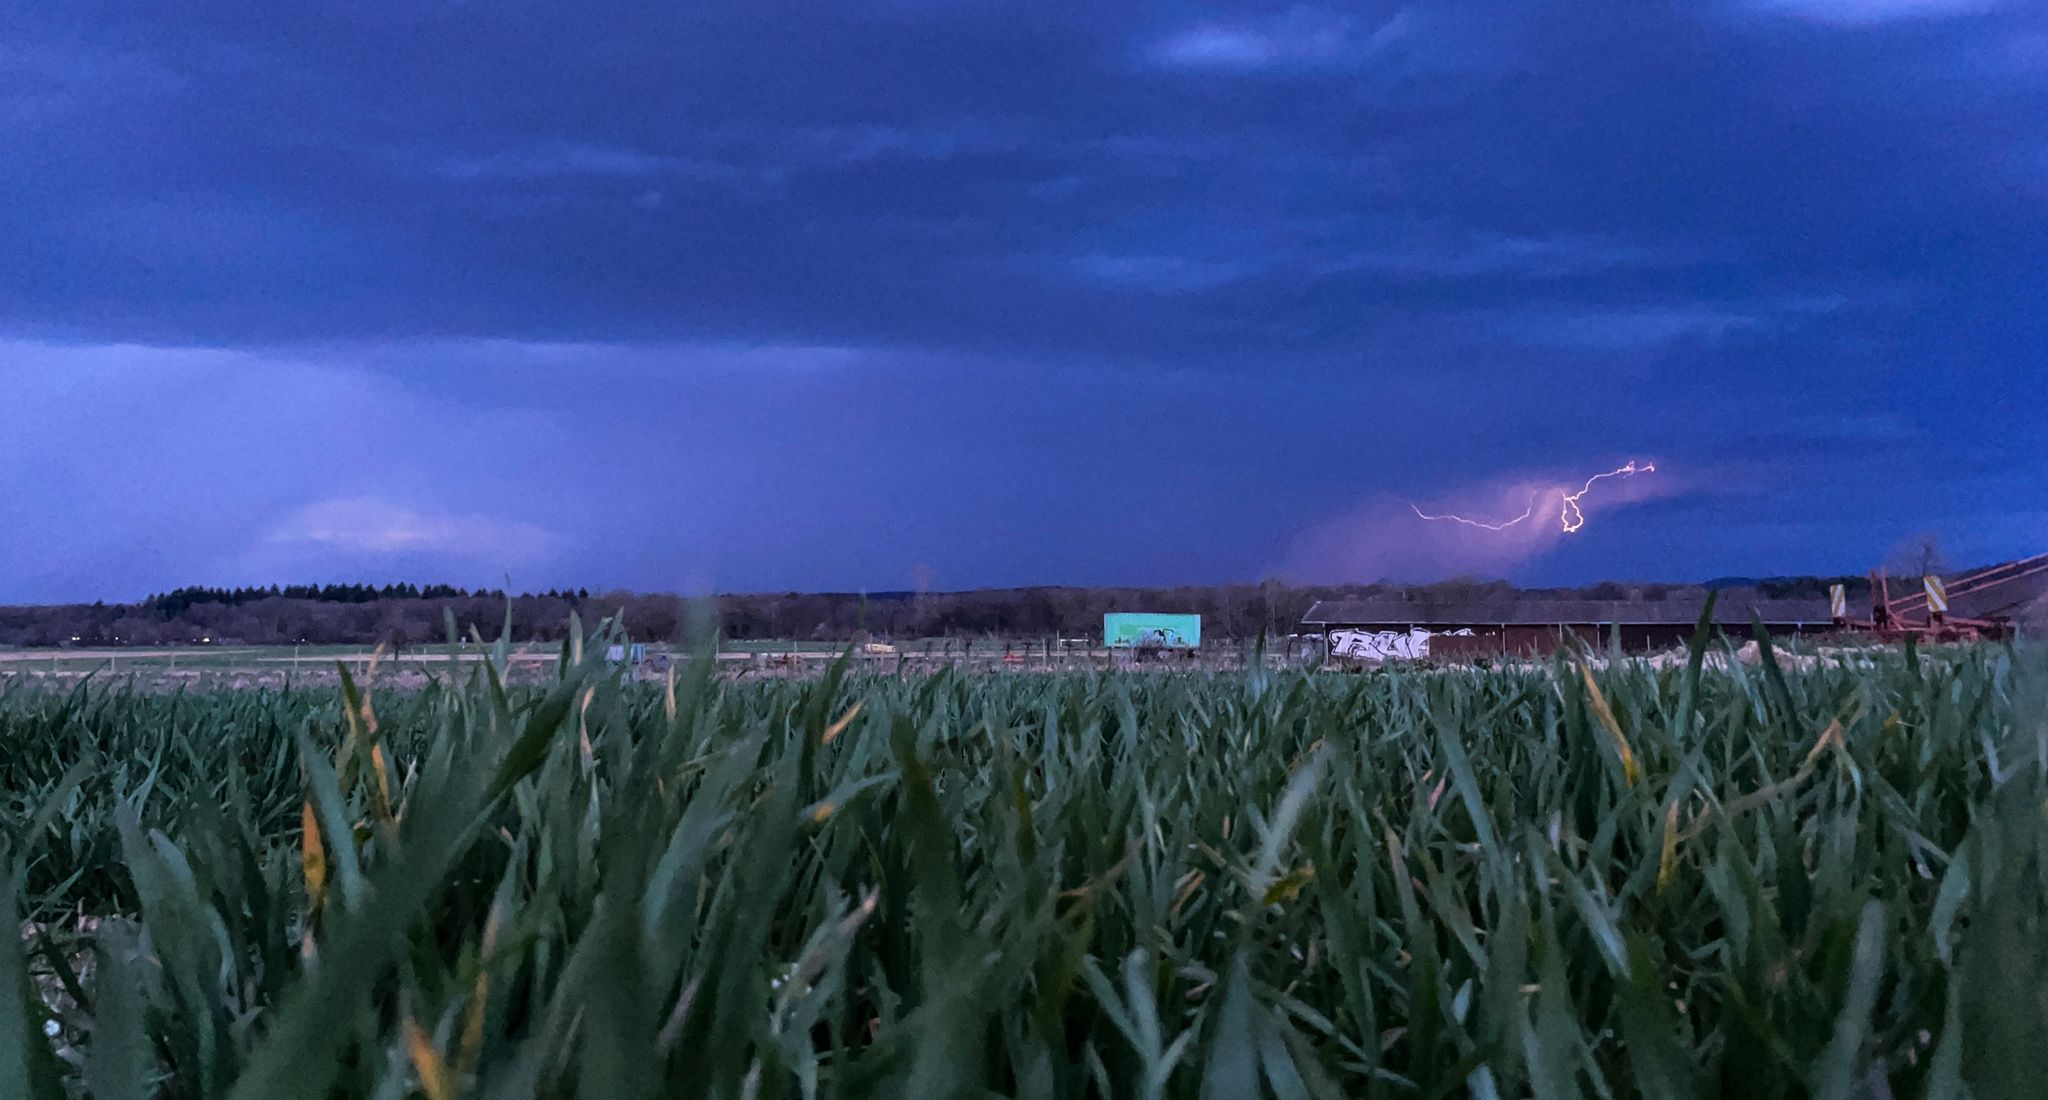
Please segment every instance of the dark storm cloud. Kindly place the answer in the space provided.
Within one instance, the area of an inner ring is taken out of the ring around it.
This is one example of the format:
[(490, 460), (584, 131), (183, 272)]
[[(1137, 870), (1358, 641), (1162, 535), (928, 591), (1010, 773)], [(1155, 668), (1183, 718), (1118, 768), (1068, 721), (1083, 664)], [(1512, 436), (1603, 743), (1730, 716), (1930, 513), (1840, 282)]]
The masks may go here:
[[(1943, 525), (1968, 553), (2003, 554), (2042, 542), (2043, 486), (2022, 473), (2041, 448), (2048, 131), (2048, 21), (2035, 6), (1986, 0), (1747, 0), (1369, 4), (360, 4), (300, 9), (218, 0), (175, 6), (29, 2), (0, 14), (0, 327), (17, 371), (163, 372), (193, 356), (228, 356), (221, 400), (288, 400), (249, 379), (270, 370), (322, 394), (359, 386), (350, 415), (387, 480), (287, 463), (237, 476), (246, 448), (148, 460), (217, 476), (188, 502), (223, 517), (162, 561), (32, 485), (12, 504), (98, 554), (13, 551), (14, 596), (282, 571), (395, 556), (484, 573), (504, 565), (638, 585), (890, 585), (934, 558), (950, 583), (1218, 578), (1273, 569), (1379, 491), (1424, 495), (1653, 455), (1688, 486), (1518, 568), (1528, 577), (1852, 568), (1907, 529)], [(586, 460), (490, 467), (436, 461), (431, 424), (527, 417), (573, 453), (611, 441), (644, 457), (592, 487)], [(152, 433), (112, 381), (105, 390), (18, 387), (12, 402), (57, 454), (78, 449), (33, 402), (105, 402), (93, 422), (115, 439)], [(68, 473), (121, 508), (153, 509), (104, 451)], [(278, 533), (340, 519), (388, 536), (353, 548)], [(1184, 449), (1149, 467), (1147, 438)]]

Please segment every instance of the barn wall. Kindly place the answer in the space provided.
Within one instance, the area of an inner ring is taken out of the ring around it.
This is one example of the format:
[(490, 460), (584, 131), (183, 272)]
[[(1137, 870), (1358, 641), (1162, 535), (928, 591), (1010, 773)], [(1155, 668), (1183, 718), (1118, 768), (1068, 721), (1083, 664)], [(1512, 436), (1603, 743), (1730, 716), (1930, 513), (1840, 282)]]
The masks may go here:
[[(1493, 656), (1525, 657), (1546, 655), (1558, 651), (1563, 634), (1566, 630), (1596, 649), (1604, 649), (1611, 643), (1615, 627), (1576, 623), (1567, 627), (1522, 625), (1462, 626), (1416, 624), (1435, 633), (1429, 644), (1431, 659), (1464, 660)], [(1622, 648), (1630, 653), (1682, 646), (1689, 642), (1696, 628), (1691, 625), (1661, 624), (1653, 625), (1622, 625), (1620, 631)], [(1802, 627), (1789, 624), (1770, 625), (1773, 636), (1820, 633), (1833, 629), (1826, 623)], [(1328, 628), (1334, 630), (1387, 631), (1406, 632), (1411, 624), (1364, 624)], [(1472, 630), (1469, 636), (1445, 633), (1462, 629)]]

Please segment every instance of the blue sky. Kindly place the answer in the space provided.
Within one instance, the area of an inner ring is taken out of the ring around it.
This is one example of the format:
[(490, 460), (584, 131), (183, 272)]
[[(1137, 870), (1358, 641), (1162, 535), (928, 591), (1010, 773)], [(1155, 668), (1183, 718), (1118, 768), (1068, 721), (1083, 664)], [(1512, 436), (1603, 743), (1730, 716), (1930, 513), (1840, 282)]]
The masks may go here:
[[(361, 579), (733, 590), (1410, 577), (1477, 571), (1540, 583), (1865, 569), (1914, 532), (1936, 530), (1960, 562), (2048, 549), (2048, 11), (2017, 0), (1599, 0), (1401, 4), (592, 3), (130, 4), (29, 0), (0, 10), (0, 601), (121, 598), (179, 584)], [(1659, 470), (1589, 495), (1585, 529), (1492, 536), (1415, 519), (1408, 503), (1504, 519), (1526, 496), (1638, 458)]]

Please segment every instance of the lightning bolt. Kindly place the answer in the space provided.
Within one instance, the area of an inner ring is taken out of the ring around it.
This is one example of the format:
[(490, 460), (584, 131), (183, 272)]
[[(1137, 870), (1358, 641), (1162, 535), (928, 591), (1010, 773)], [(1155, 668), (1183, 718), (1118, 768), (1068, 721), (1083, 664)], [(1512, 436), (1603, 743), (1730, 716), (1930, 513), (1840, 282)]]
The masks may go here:
[(1489, 523), (1454, 514), (1427, 514), (1411, 502), (1410, 506), (1417, 516), (1425, 520), (1453, 522), (1490, 531), (1502, 531), (1528, 520), (1534, 512), (1536, 504), (1542, 493), (1532, 494), (1529, 507), (1520, 515), (1500, 523)]
[(1577, 492), (1572, 492), (1561, 486), (1538, 491), (1531, 496), (1528, 508), (1521, 514), (1505, 521), (1490, 523), (1451, 513), (1430, 514), (1411, 502), (1410, 507), (1423, 520), (1453, 522), (1489, 531), (1503, 531), (1525, 522), (1535, 515), (1538, 503), (1548, 494), (1554, 492), (1560, 496), (1559, 519), (1561, 532), (1568, 534), (1577, 532), (1584, 526), (1585, 518), (1579, 502), (1596, 484), (1604, 479), (1656, 472), (1655, 463), (1631, 461), (1623, 466), (1588, 478)]

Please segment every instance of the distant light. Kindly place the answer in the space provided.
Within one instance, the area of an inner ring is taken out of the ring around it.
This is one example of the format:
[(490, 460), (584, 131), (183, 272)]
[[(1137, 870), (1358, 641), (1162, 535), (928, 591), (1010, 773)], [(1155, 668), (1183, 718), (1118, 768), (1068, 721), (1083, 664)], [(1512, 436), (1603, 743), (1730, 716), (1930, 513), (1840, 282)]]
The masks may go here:
[(201, 641), (204, 643), (210, 643), (211, 641), (210, 635), (202, 638)]

